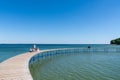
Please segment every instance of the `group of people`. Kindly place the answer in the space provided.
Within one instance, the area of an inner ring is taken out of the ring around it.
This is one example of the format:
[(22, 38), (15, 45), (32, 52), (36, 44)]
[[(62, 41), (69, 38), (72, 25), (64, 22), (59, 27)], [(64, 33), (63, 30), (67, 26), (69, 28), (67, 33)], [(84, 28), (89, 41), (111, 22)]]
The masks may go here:
[(36, 47), (36, 45), (35, 43), (33, 48), (30, 48), (30, 52), (34, 52), (39, 51), (39, 48)]

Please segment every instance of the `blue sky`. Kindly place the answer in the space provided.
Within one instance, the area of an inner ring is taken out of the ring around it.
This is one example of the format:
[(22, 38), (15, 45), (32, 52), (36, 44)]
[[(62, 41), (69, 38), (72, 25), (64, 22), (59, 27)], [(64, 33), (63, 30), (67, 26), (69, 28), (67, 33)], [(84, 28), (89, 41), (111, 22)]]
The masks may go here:
[(116, 38), (120, 37), (120, 0), (0, 0), (0, 43), (45, 43), (66, 44), (64, 43), (69, 44), (69, 43), (74, 44), (101, 44), (109, 43), (110, 40)]

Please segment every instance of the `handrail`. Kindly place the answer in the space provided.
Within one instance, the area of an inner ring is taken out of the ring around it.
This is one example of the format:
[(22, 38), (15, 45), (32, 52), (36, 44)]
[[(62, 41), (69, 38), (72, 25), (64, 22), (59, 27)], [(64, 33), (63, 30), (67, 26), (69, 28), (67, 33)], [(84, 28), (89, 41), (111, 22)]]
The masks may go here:
[(29, 64), (33, 63), (35, 61), (41, 57), (45, 57), (50, 56), (62, 54), (73, 53), (78, 53), (83, 52), (81, 53), (86, 52), (120, 52), (120, 48), (59, 48), (57, 49), (43, 50), (42, 52), (37, 54), (30, 59)]
[(0, 80), (33, 80), (33, 79), (29, 70), (29, 66), (37, 60), (42, 57), (46, 57), (47, 59), (47, 56), (53, 56), (61, 54), (67, 54), (74, 53), (78, 53), (83, 52), (81, 53), (88, 52), (120, 52), (120, 48), (60, 48), (58, 49), (42, 50), (38, 52), (29, 52), (22, 54), (18, 55), (7, 60), (1, 63), (0, 64)]

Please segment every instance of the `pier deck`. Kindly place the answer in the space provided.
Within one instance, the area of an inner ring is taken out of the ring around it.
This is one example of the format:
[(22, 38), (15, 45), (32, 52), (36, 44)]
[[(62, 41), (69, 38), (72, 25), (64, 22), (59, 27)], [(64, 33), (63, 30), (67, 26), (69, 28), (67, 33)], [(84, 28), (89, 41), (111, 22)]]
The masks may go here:
[[(61, 48), (57, 49), (43, 50), (36, 52), (29, 52), (22, 54), (18, 55), (7, 60), (1, 63), (0, 64), (0, 80), (33, 80), (33, 79), (30, 73), (29, 68), (29, 63), (30, 59), (32, 63), (32, 58), (34, 63), (35, 60), (33, 59), (37, 59), (41, 56), (37, 53), (40, 53), (42, 56), (42, 57), (45, 56), (49, 56), (61, 54), (76, 53), (81, 53), (90, 52), (88, 53), (93, 52), (120, 52), (120, 49), (116, 48), (112, 49), (114, 48), (110, 49), (112, 48), (108, 49), (110, 48), (99, 48), (101, 49), (97, 48), (62, 48), (60, 49)], [(45, 55), (42, 55), (43, 54), (45, 53)], [(37, 54), (39, 55), (36, 55)], [(37, 56), (34, 56), (35, 55)]]
[(7, 60), (1, 63), (0, 64), (0, 80), (33, 80), (29, 70), (29, 61), (31, 57), (38, 53), (40, 53), (40, 51), (38, 52), (29, 52), (22, 54), (18, 55)]

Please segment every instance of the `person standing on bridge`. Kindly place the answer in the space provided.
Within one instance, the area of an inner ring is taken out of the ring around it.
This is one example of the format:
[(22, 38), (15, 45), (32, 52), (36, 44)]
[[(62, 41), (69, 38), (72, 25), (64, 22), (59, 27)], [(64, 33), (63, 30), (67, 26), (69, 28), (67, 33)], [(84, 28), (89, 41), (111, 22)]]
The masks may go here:
[(36, 44), (34, 44), (34, 51), (39, 51), (39, 48), (36, 47)]
[(34, 44), (34, 49), (36, 49), (36, 44)]
[(32, 49), (31, 47), (29, 52), (32, 52), (39, 51), (39, 48), (36, 47), (36, 44), (34, 44)]

